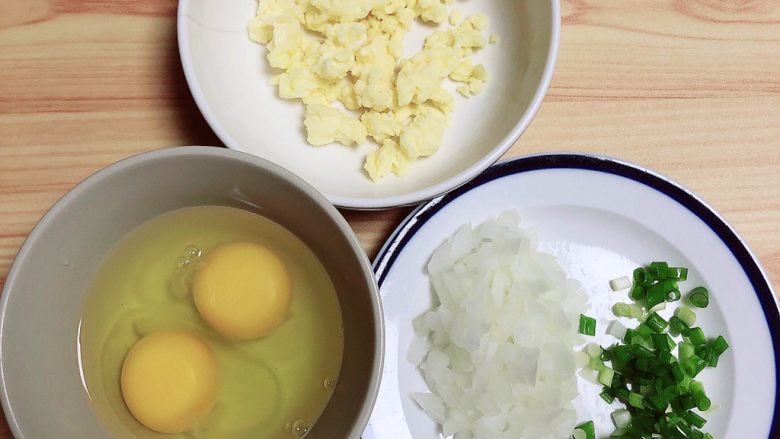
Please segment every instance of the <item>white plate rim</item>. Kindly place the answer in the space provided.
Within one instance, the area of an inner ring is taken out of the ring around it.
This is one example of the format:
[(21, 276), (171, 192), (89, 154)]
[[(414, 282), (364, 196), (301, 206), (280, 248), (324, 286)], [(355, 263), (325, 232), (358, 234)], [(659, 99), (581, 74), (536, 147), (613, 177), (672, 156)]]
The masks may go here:
[[(570, 169), (591, 171), (605, 173), (637, 182), (670, 198), (692, 213), (715, 234), (732, 254), (744, 272), (758, 299), (768, 327), (774, 352), (775, 390), (776, 401), (780, 384), (780, 303), (761, 264), (745, 242), (728, 222), (708, 204), (689, 190), (665, 176), (636, 164), (610, 157), (577, 153), (551, 153), (522, 156), (501, 161), (488, 168), (476, 178), (459, 188), (421, 204), (408, 215), (391, 234), (374, 259), (373, 270), (380, 290), (395, 260), (406, 245), (423, 225), (447, 205), (473, 189), (501, 178), (530, 171)], [(780, 405), (776, 402), (768, 437), (780, 437)]]

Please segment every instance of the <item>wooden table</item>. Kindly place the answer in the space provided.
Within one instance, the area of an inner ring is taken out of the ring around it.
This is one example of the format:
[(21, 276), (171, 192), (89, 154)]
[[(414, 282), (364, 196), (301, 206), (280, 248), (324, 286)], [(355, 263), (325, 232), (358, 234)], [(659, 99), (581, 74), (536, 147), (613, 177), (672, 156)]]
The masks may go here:
[[(555, 77), (545, 102), (530, 128), (506, 155), (511, 156), (548, 151), (582, 151), (619, 157), (658, 170), (692, 189), (726, 217), (758, 255), (774, 285), (780, 285), (780, 4), (775, 0), (564, 0), (561, 48)], [(0, 0), (0, 288), (18, 247), (43, 213), (72, 186), (102, 167), (135, 153), (178, 145), (221, 145), (197, 111), (187, 88), (176, 49), (175, 0)], [(344, 212), (371, 258), (410, 208), (377, 212)], [(0, 438), (12, 437), (2, 421)]]

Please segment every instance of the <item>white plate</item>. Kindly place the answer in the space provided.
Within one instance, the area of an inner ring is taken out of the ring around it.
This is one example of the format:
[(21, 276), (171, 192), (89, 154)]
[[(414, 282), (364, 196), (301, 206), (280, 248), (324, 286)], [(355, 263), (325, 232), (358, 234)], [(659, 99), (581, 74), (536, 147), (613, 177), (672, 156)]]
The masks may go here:
[[(717, 410), (707, 415), (708, 422), (704, 429), (719, 438), (780, 438), (780, 407), (776, 406), (780, 341), (780, 320), (777, 301), (759, 264), (736, 233), (711, 208), (682, 187), (657, 174), (623, 162), (591, 156), (562, 154), (527, 157), (499, 163), (465, 186), (420, 206), (401, 224), (383, 248), (374, 263), (385, 315), (386, 343), (384, 371), (378, 400), (363, 439), (441, 438), (441, 432), (408, 396), (410, 392), (428, 390), (417, 368), (405, 359), (413, 334), (412, 319), (432, 307), (429, 283), (424, 268), (433, 251), (465, 223), (477, 224), (508, 209), (518, 209), (525, 227), (538, 229), (541, 249), (553, 253), (570, 276), (581, 282), (590, 295), (588, 313), (597, 317), (601, 335), (611, 315), (611, 303), (625, 298), (625, 293), (611, 293), (607, 281), (630, 273), (637, 266), (659, 259), (691, 268), (685, 287), (707, 285), (712, 293), (710, 306), (696, 315), (707, 335), (723, 334), (731, 346), (716, 369), (706, 369), (700, 376)], [(575, 402), (580, 420), (595, 419), (600, 435), (610, 432), (609, 406), (598, 398), (598, 386), (580, 381), (581, 394)], [(604, 335), (594, 338), (606, 344), (615, 339)]]
[[(432, 157), (416, 161), (404, 177), (389, 176), (376, 184), (370, 181), (363, 169), (364, 156), (375, 146), (371, 141), (354, 148), (336, 144), (314, 148), (306, 143), (302, 120), (304, 106), (298, 101), (287, 101), (279, 98), (275, 87), (268, 85), (269, 78), (279, 73), (268, 66), (265, 48), (249, 40), (246, 28), (255, 13), (257, 0), (180, 0), (178, 14), (178, 41), (184, 72), (194, 99), (212, 129), (229, 148), (247, 152), (264, 158), (291, 170), (323, 193), (335, 205), (349, 208), (372, 209), (417, 203), (445, 192), (471, 179), (497, 160), (517, 139), (530, 123), (540, 106), (552, 77), (558, 46), (560, 22), (560, 0), (472, 0), (455, 2), (455, 6), (465, 14), (483, 12), (490, 21), (487, 33), (500, 35), (500, 42), (486, 47), (474, 56), (475, 61), (485, 64), (490, 78), (482, 94), (467, 100), (455, 93), (455, 109), (440, 150)], [(432, 31), (430, 27), (417, 23), (405, 40), (405, 53), (409, 55), (420, 50), (423, 37)]]

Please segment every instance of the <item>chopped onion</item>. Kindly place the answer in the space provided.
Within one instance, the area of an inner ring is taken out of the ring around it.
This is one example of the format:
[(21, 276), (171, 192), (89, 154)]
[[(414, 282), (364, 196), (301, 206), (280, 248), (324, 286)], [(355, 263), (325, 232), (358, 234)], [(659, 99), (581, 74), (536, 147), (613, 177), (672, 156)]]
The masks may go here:
[(619, 409), (611, 412), (611, 418), (614, 424), (617, 429), (622, 429), (626, 427), (630, 423), (631, 419), (631, 415), (629, 411), (625, 409)]
[(623, 340), (626, 334), (627, 329), (621, 322), (617, 320), (613, 320), (607, 327), (606, 333), (615, 337), (620, 340)]
[(430, 418), (439, 423), (443, 423), (444, 421), (445, 408), (441, 398), (431, 393), (411, 393), (411, 397), (426, 413)]
[(576, 425), (576, 413), (571, 402), (577, 395), (576, 371), (583, 361), (573, 349), (583, 341), (577, 333), (578, 320), (586, 305), (586, 298), (577, 283), (568, 279), (553, 257), (535, 249), (535, 237), (518, 227), (519, 217), (515, 211), (509, 211), (476, 227), (464, 226), (432, 254), (427, 269), (439, 305), (413, 321), (418, 339), (409, 347), (408, 360), (418, 365), (432, 393), (416, 393), (411, 396), (432, 419), (442, 426), (442, 434), (456, 438), (485, 439), (500, 437), (560, 438), (569, 436)]

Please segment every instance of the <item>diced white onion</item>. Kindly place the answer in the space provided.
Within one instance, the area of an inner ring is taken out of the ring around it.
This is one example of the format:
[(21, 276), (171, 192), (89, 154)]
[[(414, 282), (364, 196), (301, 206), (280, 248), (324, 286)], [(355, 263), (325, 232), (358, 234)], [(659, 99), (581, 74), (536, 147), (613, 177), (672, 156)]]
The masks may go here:
[(611, 412), (611, 418), (614, 424), (617, 429), (622, 429), (629, 425), (631, 419), (631, 415), (629, 411), (625, 409), (619, 409)]
[(621, 322), (617, 320), (613, 320), (607, 327), (606, 333), (615, 337), (620, 340), (624, 339), (627, 329)]
[(433, 420), (438, 423), (444, 423), (445, 408), (441, 399), (437, 396), (431, 393), (411, 393), (410, 396), (425, 412)]
[[(576, 330), (579, 317), (586, 307), (587, 299), (577, 283), (568, 279), (553, 257), (535, 250), (535, 238), (518, 227), (519, 217), (515, 211), (509, 211), (476, 227), (464, 226), (434, 252), (426, 268), (439, 303), (437, 307), (414, 319), (415, 332), (420, 338), (414, 340), (408, 351), (408, 360), (418, 365), (432, 393), (416, 393), (411, 396), (433, 420), (442, 426), (442, 434), (460, 439), (489, 439), (501, 437), (568, 437), (576, 424), (576, 413), (571, 402), (577, 395), (576, 369), (588, 363), (587, 355), (573, 349), (582, 342)], [(600, 356), (601, 349), (596, 345), (593, 352)], [(590, 381), (598, 382), (595, 374)]]

